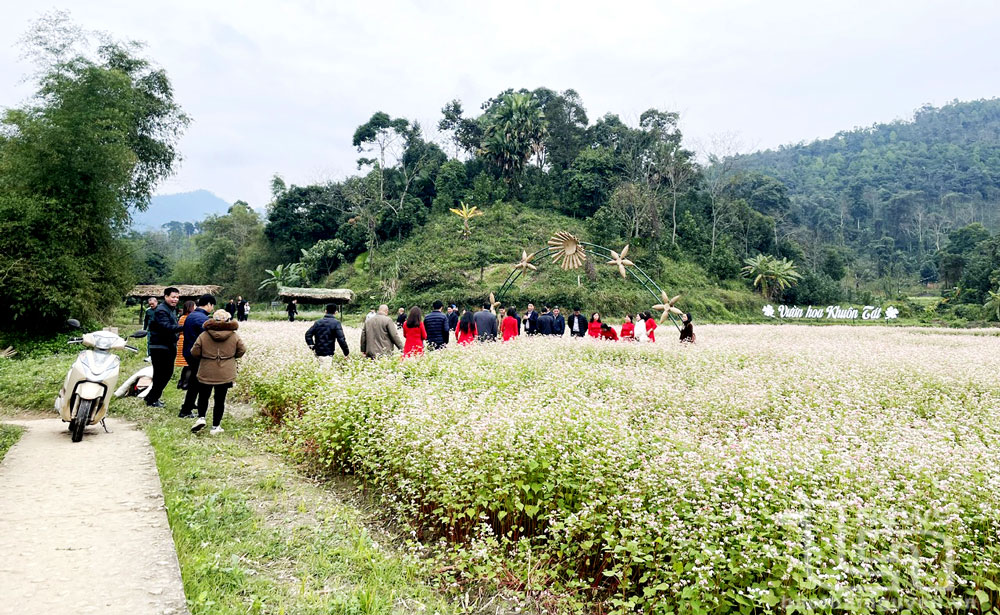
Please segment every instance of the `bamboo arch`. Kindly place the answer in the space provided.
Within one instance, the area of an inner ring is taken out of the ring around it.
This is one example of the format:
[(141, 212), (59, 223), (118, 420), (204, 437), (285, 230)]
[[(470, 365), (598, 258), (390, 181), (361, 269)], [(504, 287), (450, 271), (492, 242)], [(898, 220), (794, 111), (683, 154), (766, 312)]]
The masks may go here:
[(513, 268), (505, 281), (496, 294), (490, 293), (491, 306), (495, 308), (502, 303), (504, 297), (520, 277), (530, 270), (537, 270), (537, 266), (532, 262), (536, 257), (549, 256), (553, 262), (559, 262), (562, 269), (567, 270), (576, 269), (583, 265), (587, 255), (599, 259), (608, 259), (606, 264), (616, 266), (623, 279), (628, 279), (629, 275), (645, 289), (658, 303), (652, 306), (652, 309), (661, 311), (660, 322), (665, 323), (668, 319), (679, 331), (681, 327), (673, 315), (682, 313), (674, 304), (680, 299), (680, 295), (670, 298), (664, 290), (641, 268), (627, 258), (629, 246), (625, 246), (620, 253), (600, 245), (582, 241), (569, 233), (561, 231), (550, 237), (547, 246), (530, 254), (523, 250), (521, 259)]

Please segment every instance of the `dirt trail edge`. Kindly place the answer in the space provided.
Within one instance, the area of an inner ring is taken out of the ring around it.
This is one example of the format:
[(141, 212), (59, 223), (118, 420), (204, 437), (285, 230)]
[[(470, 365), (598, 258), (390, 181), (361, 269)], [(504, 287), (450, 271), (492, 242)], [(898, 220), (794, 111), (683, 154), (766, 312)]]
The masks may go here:
[(106, 434), (100, 426), (88, 427), (82, 442), (72, 443), (66, 425), (57, 419), (10, 421), (27, 429), (0, 464), (0, 614), (26, 615), (75, 613), (183, 615), (187, 611), (178, 562), (163, 503), (163, 497), (152, 449), (145, 433), (126, 423), (107, 421), (114, 433)]

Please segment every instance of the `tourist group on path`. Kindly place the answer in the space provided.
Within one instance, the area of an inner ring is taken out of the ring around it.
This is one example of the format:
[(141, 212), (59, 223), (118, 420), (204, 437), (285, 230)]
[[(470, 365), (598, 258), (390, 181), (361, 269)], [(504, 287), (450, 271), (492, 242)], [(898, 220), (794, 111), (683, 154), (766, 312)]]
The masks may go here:
[[(408, 311), (399, 307), (395, 321), (389, 317), (389, 307), (384, 304), (369, 313), (362, 324), (360, 350), (366, 357), (373, 358), (390, 354), (399, 349), (405, 359), (444, 347), (453, 339), (461, 346), (500, 339), (506, 343), (523, 333), (530, 336), (564, 336), (568, 330), (570, 337), (591, 337), (611, 341), (655, 342), (656, 321), (649, 312), (627, 315), (619, 331), (612, 326), (601, 322), (600, 313), (594, 312), (588, 320), (577, 307), (567, 321), (558, 307), (550, 310), (546, 305), (539, 314), (533, 304), (528, 304), (525, 317), (519, 317), (514, 306), (501, 311), (501, 321), (490, 310), (491, 305), (485, 302), (479, 311), (461, 310), (451, 304), (445, 313), (443, 301), (434, 301), (431, 312), (424, 316), (421, 309), (415, 305)], [(338, 344), (344, 356), (350, 353), (341, 323), (335, 316), (336, 304), (328, 304), (324, 317), (316, 321), (305, 333), (305, 341), (324, 365), (330, 364)], [(694, 344), (695, 338), (690, 314), (683, 314), (680, 342)]]
[(238, 334), (238, 320), (246, 320), (250, 307), (240, 296), (226, 305), (237, 312), (238, 318), (234, 321), (231, 310), (215, 309), (216, 299), (212, 294), (203, 294), (195, 301), (187, 301), (180, 319), (175, 315), (180, 293), (177, 288), (169, 287), (164, 290), (163, 302), (152, 300), (144, 324), (148, 334), (148, 351), (153, 370), (153, 382), (145, 400), (148, 406), (164, 408), (161, 397), (177, 366), (183, 367), (178, 388), (186, 389), (185, 398), (179, 412), (179, 417), (196, 419), (191, 431), (195, 433), (207, 426), (206, 416), (210, 399), (214, 397), (211, 434), (215, 435), (223, 432), (221, 422), (225, 409), (226, 395), (236, 379), (236, 359), (244, 355), (246, 346)]

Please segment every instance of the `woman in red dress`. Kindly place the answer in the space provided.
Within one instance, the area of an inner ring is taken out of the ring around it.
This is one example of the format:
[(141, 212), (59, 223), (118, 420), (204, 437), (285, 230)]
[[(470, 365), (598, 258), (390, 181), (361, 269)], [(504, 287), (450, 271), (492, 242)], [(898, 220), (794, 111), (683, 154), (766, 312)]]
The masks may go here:
[(601, 335), (601, 322), (599, 312), (594, 312), (596, 313), (592, 313), (588, 326), (588, 336), (595, 338), (599, 338)]
[(422, 312), (418, 306), (412, 307), (406, 320), (403, 325), (404, 342), (403, 358), (424, 354), (424, 342), (427, 338), (427, 334), (422, 321)]
[(656, 321), (649, 312), (644, 313), (645, 321), (645, 326), (647, 331), (647, 335), (650, 342), (655, 342), (655, 337), (654, 332), (657, 327)]
[(472, 312), (467, 310), (462, 315), (456, 331), (457, 335), (457, 340), (459, 345), (469, 345), (476, 339), (478, 332), (473, 316)]
[(621, 328), (621, 339), (624, 341), (635, 341), (635, 326), (633, 322), (632, 316), (627, 314)]
[(507, 316), (503, 320), (501, 324), (501, 332), (503, 341), (507, 341), (517, 336), (519, 328), (519, 324), (518, 319), (513, 315), (516, 313), (513, 307), (509, 307), (506, 311)]

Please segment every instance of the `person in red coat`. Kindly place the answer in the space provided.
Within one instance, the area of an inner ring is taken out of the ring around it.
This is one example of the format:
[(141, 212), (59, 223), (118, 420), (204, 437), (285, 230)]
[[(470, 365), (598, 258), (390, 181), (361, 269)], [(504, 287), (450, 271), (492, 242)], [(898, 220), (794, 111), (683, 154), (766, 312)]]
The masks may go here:
[(422, 320), (422, 313), (419, 307), (415, 306), (411, 308), (407, 318), (402, 327), (404, 336), (404, 341), (403, 358), (420, 355), (424, 354), (424, 342), (427, 338), (427, 333)]
[(632, 316), (627, 314), (621, 328), (621, 339), (625, 341), (635, 341), (635, 326), (633, 322)]
[(588, 326), (588, 336), (595, 338), (599, 338), (601, 335), (601, 322), (599, 312), (592, 313)]
[(474, 320), (472, 312), (467, 310), (462, 315), (456, 330), (458, 345), (468, 345), (477, 339), (478, 331)]
[(644, 313), (645, 319), (645, 326), (647, 331), (647, 335), (650, 342), (655, 342), (655, 337), (654, 332), (657, 327), (656, 321), (649, 312)]
[(507, 341), (515, 337), (519, 334), (519, 322), (515, 314), (515, 308), (511, 307), (506, 310), (506, 315), (501, 324), (501, 333), (503, 341)]
[(603, 339), (613, 341), (619, 341), (619, 337), (617, 333), (614, 328), (606, 324), (601, 323), (600, 328), (600, 339)]

